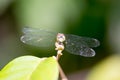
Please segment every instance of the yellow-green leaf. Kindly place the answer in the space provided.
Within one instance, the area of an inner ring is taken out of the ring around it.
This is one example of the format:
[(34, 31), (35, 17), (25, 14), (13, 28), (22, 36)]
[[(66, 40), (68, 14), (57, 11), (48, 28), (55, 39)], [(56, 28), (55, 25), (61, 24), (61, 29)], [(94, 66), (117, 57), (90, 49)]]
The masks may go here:
[(88, 76), (86, 80), (120, 80), (120, 56), (118, 55), (114, 55), (116, 56), (112, 56), (104, 60), (96, 66), (95, 66)]
[(57, 63), (55, 59), (52, 58), (54, 57), (49, 57), (51, 58), (48, 58), (41, 62), (33, 73), (32, 72), (31, 79), (29, 80), (57, 80), (59, 71), (58, 72), (58, 67), (56, 65)]
[[(57, 80), (58, 76), (58, 65), (56, 59), (52, 57), (48, 58), (40, 58), (32, 56), (21, 56), (23, 57), (19, 57), (15, 59), (9, 63), (1, 70), (0, 75), (0, 80), (53, 80)], [(49, 74), (49, 79), (48, 78), (46, 75), (48, 74)], [(42, 74), (47, 74), (45, 75)]]

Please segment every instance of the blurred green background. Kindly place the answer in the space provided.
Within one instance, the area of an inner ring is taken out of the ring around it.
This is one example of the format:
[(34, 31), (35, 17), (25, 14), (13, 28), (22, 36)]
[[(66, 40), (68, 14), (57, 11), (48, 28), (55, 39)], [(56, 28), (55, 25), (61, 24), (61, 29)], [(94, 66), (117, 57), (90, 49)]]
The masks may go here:
[[(83, 57), (70, 54), (65, 51), (63, 53), (65, 54), (60, 58), (60, 63), (63, 69), (68, 76), (70, 80), (102, 80), (120, 80), (120, 63), (119, 64), (120, 58), (120, 14), (120, 0), (0, 0), (0, 68), (2, 69), (4, 65), (5, 65), (11, 60), (19, 56), (26, 55), (32, 55), (40, 57), (56, 55), (56, 51), (52, 48), (51, 47), (48, 49), (44, 48), (38, 48), (24, 44), (20, 41), (20, 36), (21, 38), (22, 33), (21, 31), (23, 27), (27, 26), (31, 27), (44, 28), (47, 30), (51, 30), (57, 32), (61, 32), (78, 35), (81, 36), (91, 37), (95, 38), (99, 40), (101, 44), (100, 46), (94, 49), (96, 52), (96, 56), (91, 58)], [(110, 76), (112, 77), (106, 79), (105, 76)], [(104, 74), (102, 75), (95, 75), (97, 70), (97, 74)], [(110, 74), (114, 72), (114, 75)], [(116, 68), (115, 66), (119, 66), (119, 67)], [(42, 34), (41, 32), (37, 34)]]

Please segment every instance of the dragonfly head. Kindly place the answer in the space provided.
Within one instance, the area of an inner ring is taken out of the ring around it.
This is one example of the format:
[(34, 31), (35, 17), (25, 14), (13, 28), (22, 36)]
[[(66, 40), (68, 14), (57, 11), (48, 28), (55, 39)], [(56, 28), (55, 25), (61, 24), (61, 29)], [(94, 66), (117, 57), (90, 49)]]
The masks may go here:
[(64, 42), (65, 40), (65, 35), (61, 33), (58, 33), (56, 38), (58, 42)]

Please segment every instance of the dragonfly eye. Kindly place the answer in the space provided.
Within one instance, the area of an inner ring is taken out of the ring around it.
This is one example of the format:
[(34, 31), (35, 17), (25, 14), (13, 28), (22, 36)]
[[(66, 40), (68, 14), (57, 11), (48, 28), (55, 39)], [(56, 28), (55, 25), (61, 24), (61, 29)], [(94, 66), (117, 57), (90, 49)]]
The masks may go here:
[(65, 40), (65, 35), (61, 33), (58, 33), (57, 36), (57, 41), (62, 42), (66, 41)]

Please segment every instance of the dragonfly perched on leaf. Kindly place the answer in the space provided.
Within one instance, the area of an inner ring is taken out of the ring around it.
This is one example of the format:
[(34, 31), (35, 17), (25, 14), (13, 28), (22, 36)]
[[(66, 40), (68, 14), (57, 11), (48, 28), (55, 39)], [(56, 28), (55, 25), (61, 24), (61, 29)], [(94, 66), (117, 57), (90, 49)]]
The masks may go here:
[[(92, 48), (94, 47), (98, 47), (100, 44), (100, 43), (97, 39), (85, 37), (83, 37), (71, 34), (64, 34), (65, 38), (65, 41), (63, 43), (65, 46), (65, 50), (72, 54), (79, 55), (86, 57), (91, 57), (95, 56), (96, 53), (95, 52)], [(54, 33), (48, 30), (44, 30), (36, 28), (26, 27), (24, 28), (23, 29), (23, 36), (21, 37), (21, 41), (24, 43), (38, 47), (46, 47), (53, 46), (55, 45), (57, 33)]]

